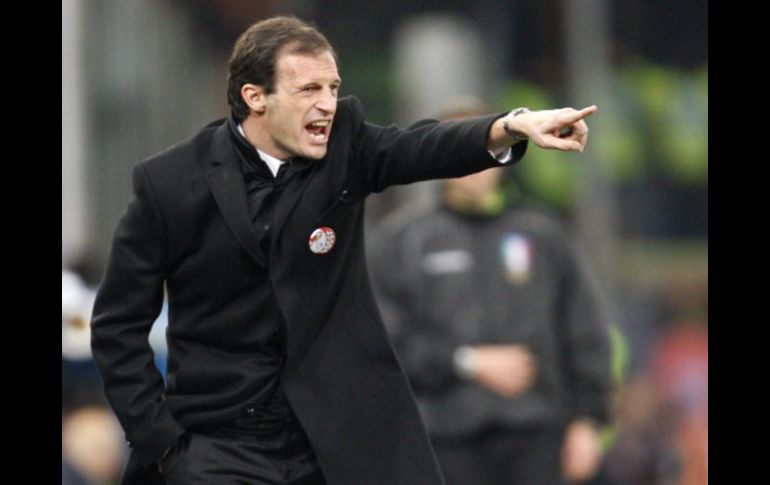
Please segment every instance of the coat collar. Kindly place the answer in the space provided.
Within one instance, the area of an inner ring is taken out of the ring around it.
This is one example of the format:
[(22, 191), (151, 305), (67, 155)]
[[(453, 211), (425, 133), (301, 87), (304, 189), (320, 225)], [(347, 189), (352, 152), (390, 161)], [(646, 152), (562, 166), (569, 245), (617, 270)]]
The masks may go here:
[(231, 142), (227, 123), (225, 120), (215, 131), (209, 155), (206, 160), (207, 169), (204, 173), (206, 181), (212, 193), (226, 224), (240, 244), (256, 263), (262, 266), (266, 265), (264, 254), (259, 249), (258, 239), (253, 229), (248, 212), (246, 189), (242, 174), (238, 164), (238, 159)]
[[(241, 245), (251, 258), (261, 266), (266, 267), (265, 255), (259, 248), (259, 242), (248, 215), (247, 193), (237, 154), (233, 145), (227, 120), (220, 120), (220, 125), (214, 132), (210, 151), (205, 163), (204, 175), (225, 222)], [(296, 176), (298, 183), (289, 183), (284, 189), (279, 202), (273, 209), (273, 228), (270, 242), (275, 243), (277, 237), (312, 178), (312, 172), (316, 170), (324, 160), (309, 160), (302, 158), (297, 158), (291, 161), (301, 171)]]

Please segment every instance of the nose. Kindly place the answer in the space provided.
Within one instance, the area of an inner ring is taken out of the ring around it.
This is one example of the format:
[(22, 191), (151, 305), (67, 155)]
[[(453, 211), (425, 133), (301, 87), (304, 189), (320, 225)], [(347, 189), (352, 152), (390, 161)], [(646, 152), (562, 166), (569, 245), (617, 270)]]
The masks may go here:
[(336, 93), (332, 91), (333, 90), (328, 88), (322, 90), (320, 94), (318, 99), (315, 104), (316, 108), (328, 114), (333, 114), (336, 110), (337, 102), (337, 98)]

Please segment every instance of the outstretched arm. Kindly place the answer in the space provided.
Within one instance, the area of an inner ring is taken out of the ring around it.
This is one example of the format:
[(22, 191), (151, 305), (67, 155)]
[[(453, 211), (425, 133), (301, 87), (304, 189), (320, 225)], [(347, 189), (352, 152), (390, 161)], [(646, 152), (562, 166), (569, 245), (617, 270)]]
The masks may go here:
[(508, 147), (525, 139), (529, 139), (539, 147), (547, 149), (556, 149), (566, 151), (583, 151), (586, 145), (588, 136), (588, 127), (584, 119), (598, 110), (597, 106), (593, 105), (580, 110), (568, 108), (549, 110), (522, 112), (516, 109), (507, 115), (496, 120), (491, 127), (488, 137), (487, 148), (494, 153), (501, 153)]

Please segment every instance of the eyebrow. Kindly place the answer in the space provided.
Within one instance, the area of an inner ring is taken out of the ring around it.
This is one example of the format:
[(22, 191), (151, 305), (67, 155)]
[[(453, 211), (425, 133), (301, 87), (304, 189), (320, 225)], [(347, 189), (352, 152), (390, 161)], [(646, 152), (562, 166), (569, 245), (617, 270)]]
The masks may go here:
[[(321, 85), (326, 84), (320, 81), (307, 81), (307, 82), (295, 84), (295, 87), (300, 89), (312, 86)], [(332, 81), (328, 84), (338, 87), (341, 86), (342, 82), (340, 78), (336, 80)]]

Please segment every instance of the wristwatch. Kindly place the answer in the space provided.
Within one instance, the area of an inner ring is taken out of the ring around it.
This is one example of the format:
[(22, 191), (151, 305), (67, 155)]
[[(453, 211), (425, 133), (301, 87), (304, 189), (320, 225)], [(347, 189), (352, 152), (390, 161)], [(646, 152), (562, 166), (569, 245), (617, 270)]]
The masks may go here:
[(509, 127), (509, 120), (514, 117), (524, 113), (533, 111), (527, 107), (520, 107), (513, 110), (509, 113), (503, 118), (503, 128), (510, 137), (514, 139), (514, 144), (527, 139), (529, 138), (524, 134), (513, 130)]

